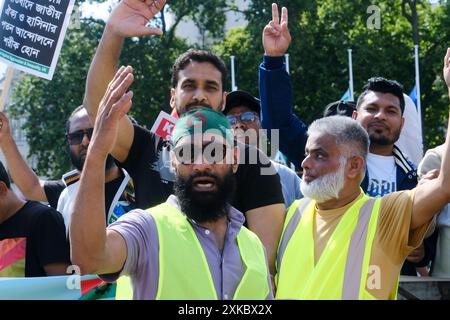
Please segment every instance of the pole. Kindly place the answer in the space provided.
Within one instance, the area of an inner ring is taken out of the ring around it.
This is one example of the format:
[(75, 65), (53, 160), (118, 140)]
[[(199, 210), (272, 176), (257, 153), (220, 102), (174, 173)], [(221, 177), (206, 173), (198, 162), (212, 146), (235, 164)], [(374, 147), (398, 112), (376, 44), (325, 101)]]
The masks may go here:
[(422, 126), (422, 120), (421, 101), (420, 80), (419, 58), (419, 47), (416, 43), (416, 45), (414, 45), (415, 57), (415, 75), (416, 89), (417, 109), (419, 116), (419, 120), (421, 133), (423, 133)]
[(353, 75), (352, 56), (352, 49), (348, 49), (349, 68), (349, 85), (350, 97), (350, 101), (354, 101), (354, 92), (353, 79)]
[(235, 74), (235, 56), (231, 56), (231, 71), (232, 91), (236, 91), (238, 89), (236, 85)]
[(5, 78), (3, 84), (2, 93), (0, 97), (0, 111), (2, 111), (3, 112), (8, 96), (14, 73), (14, 68), (9, 66), (7, 69), (5, 74)]
[(289, 59), (289, 54), (285, 54), (285, 59), (286, 71), (289, 75), (290, 72)]

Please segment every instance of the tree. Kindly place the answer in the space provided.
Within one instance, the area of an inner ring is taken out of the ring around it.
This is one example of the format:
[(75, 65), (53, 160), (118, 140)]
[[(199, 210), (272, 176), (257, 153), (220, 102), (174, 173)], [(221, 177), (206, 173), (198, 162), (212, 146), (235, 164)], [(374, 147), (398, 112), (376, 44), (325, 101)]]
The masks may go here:
[(424, 132), (427, 143), (430, 148), (443, 143), (445, 140), (445, 135), (449, 106), (449, 101), (446, 84), (442, 76), (443, 60), (446, 50), (450, 45), (450, 2), (447, 1), (434, 9), (425, 21), (419, 21), (419, 26), (421, 34), (421, 41), (420, 45), (421, 57), (421, 82), (422, 110), (424, 117)]

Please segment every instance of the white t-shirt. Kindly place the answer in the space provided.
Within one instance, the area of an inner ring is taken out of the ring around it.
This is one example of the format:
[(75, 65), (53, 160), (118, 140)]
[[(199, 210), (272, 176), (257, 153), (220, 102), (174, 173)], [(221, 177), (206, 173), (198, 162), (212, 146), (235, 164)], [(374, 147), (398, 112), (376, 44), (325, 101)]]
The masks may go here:
[(395, 160), (393, 156), (382, 156), (369, 153), (367, 159), (368, 176), (369, 180), (368, 183), (368, 188), (366, 193), (370, 196), (375, 197), (379, 197), (397, 191), (396, 176), (396, 169)]

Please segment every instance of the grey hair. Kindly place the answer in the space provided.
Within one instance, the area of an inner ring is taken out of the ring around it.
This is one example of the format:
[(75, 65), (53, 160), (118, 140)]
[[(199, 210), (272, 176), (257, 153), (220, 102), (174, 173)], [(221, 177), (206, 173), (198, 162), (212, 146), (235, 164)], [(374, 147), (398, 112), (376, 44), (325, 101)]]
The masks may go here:
[(361, 156), (366, 160), (369, 148), (369, 137), (366, 131), (357, 121), (345, 116), (331, 116), (329, 117), (321, 118), (313, 122), (308, 129), (308, 136), (315, 134), (328, 134), (334, 136), (336, 140), (336, 144), (341, 148), (341, 146), (345, 148), (346, 157)]

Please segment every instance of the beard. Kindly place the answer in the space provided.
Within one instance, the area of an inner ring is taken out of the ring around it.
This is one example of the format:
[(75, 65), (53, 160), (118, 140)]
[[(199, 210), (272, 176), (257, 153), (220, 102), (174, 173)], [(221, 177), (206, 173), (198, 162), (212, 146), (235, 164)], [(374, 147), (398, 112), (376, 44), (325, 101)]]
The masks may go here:
[(339, 162), (340, 162), (339, 168), (336, 172), (327, 174), (317, 178), (312, 181), (308, 183), (304, 180), (301, 181), (301, 191), (304, 196), (314, 200), (318, 203), (322, 203), (332, 199), (337, 199), (345, 183), (345, 167), (347, 159), (345, 157), (341, 157)]
[[(70, 157), (72, 165), (80, 172), (82, 172), (87, 153), (87, 149), (84, 149), (85, 152), (77, 154), (76, 154), (72, 151), (70, 151)], [(106, 161), (105, 170), (109, 170), (115, 166), (115, 162), (114, 158), (110, 155), (108, 155)]]
[(381, 135), (376, 133), (369, 133), (370, 144), (374, 144), (384, 146), (392, 145), (396, 142), (397, 142), (400, 136), (401, 130), (401, 129), (396, 130), (398, 131), (393, 132), (393, 137), (391, 138), (385, 135)]
[[(196, 173), (191, 175), (187, 179), (177, 174), (174, 186), (174, 192), (179, 202), (181, 210), (187, 217), (199, 223), (217, 221), (218, 219), (227, 215), (226, 207), (228, 202), (231, 200), (234, 194), (236, 183), (236, 179), (230, 166), (229, 170), (223, 178), (217, 176), (209, 173)], [(193, 189), (193, 179), (199, 177), (209, 177), (215, 179), (216, 191), (212, 192), (198, 192)]]

